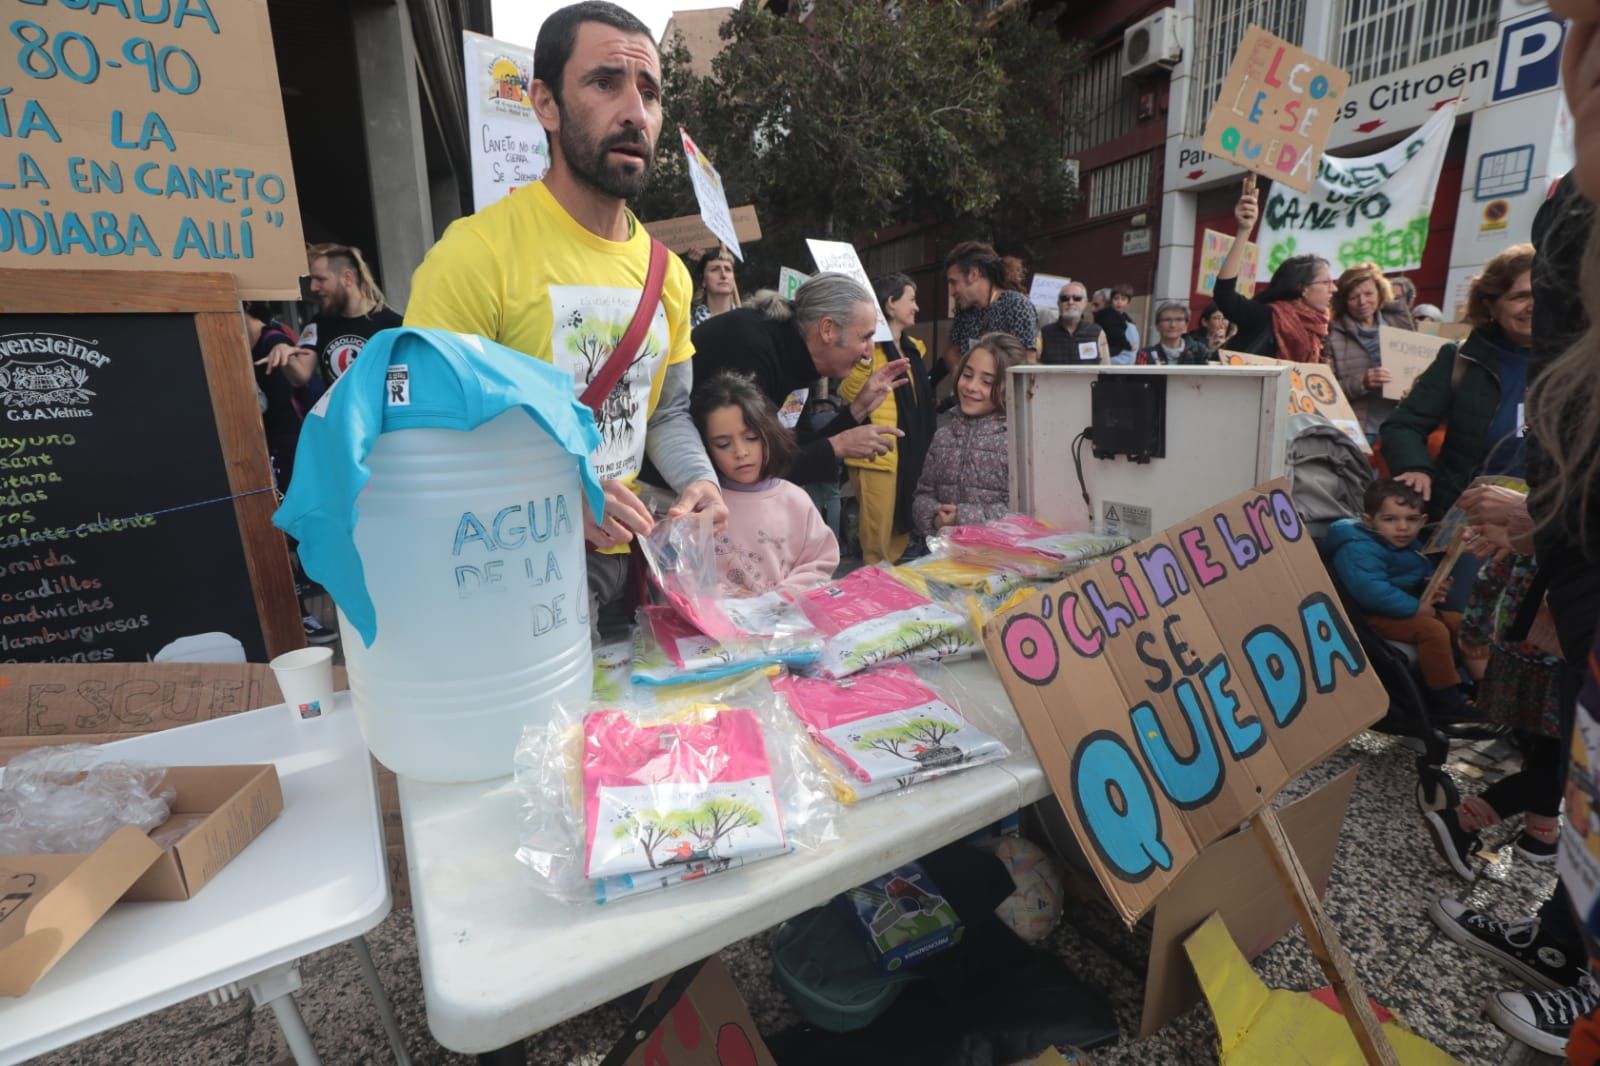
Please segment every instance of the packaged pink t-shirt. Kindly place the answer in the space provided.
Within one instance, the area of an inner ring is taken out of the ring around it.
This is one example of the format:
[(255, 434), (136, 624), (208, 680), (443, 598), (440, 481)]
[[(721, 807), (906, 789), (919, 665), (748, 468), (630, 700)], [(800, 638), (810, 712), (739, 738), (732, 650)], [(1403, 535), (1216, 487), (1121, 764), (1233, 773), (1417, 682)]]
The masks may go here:
[(849, 776), (867, 786), (909, 782), (1004, 757), (1009, 753), (1002, 742), (977, 728), (905, 666), (888, 666), (836, 680), (784, 676), (772, 682), (811, 734)]
[(925, 648), (931, 657), (968, 652), (974, 644), (967, 620), (958, 613), (919, 594), (875, 566), (856, 570), (838, 581), (802, 594), (798, 601), (810, 622), (824, 635), (824, 649), (817, 668), (829, 677), (842, 677), (871, 666), (902, 660)]
[(778, 854), (787, 847), (766, 747), (757, 715), (748, 709), (721, 708), (701, 720), (641, 725), (619, 710), (597, 711), (584, 719), (582, 776), (585, 813), (586, 874), (590, 879), (664, 869), (687, 863), (715, 873), (737, 857)]

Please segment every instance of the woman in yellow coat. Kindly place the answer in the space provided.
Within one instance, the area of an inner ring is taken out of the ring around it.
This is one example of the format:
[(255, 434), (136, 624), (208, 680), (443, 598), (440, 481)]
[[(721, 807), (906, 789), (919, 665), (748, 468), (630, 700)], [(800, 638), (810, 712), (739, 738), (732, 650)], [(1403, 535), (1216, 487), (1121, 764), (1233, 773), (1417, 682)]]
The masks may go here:
[(910, 533), (910, 506), (936, 422), (924, 344), (905, 332), (917, 316), (916, 287), (908, 276), (897, 273), (875, 279), (874, 291), (894, 339), (875, 346), (870, 360), (858, 363), (839, 388), (840, 397), (849, 404), (873, 372), (894, 359), (907, 358), (911, 368), (904, 384), (893, 390), (869, 417), (873, 424), (899, 427), (903, 434), (886, 454), (870, 459), (846, 459), (848, 473), (859, 507), (859, 539), (864, 561), (870, 565), (880, 561), (897, 562), (906, 550)]

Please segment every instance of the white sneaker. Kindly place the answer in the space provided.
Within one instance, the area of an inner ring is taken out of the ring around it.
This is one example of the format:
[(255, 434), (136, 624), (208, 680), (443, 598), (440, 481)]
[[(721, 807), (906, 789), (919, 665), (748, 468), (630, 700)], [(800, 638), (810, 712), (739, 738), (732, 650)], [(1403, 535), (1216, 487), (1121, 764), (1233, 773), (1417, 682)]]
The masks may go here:
[(1516, 1039), (1541, 1052), (1554, 1056), (1564, 1056), (1570, 1031), (1576, 1020), (1600, 1006), (1600, 988), (1589, 973), (1584, 973), (1576, 986), (1549, 991), (1499, 992), (1491, 994), (1487, 1003), (1487, 1014), (1498, 1026)]

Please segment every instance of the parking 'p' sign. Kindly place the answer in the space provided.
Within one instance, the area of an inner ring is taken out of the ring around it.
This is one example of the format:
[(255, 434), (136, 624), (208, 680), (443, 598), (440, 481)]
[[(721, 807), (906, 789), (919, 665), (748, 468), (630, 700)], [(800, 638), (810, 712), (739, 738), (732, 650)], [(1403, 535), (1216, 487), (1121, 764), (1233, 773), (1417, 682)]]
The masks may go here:
[(1349, 74), (1254, 25), (1246, 33), (1207, 121), (1203, 146), (1206, 151), (1303, 192), (1312, 188), (1333, 123), (1349, 85)]

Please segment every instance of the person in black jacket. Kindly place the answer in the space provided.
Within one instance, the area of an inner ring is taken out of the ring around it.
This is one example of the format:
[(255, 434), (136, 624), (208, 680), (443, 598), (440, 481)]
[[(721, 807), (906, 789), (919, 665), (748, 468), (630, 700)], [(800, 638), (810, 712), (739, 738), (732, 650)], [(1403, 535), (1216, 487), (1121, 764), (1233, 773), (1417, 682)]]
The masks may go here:
[(1229, 344), (1230, 350), (1304, 363), (1323, 363), (1323, 344), (1329, 332), (1329, 315), (1335, 284), (1328, 261), (1314, 255), (1293, 255), (1276, 267), (1266, 289), (1250, 300), (1237, 293), (1237, 278), (1246, 247), (1259, 214), (1255, 175), (1246, 176), (1235, 210), (1236, 237), (1221, 265), (1213, 289), (1213, 301), (1238, 331)]
[[(803, 283), (791, 301), (768, 289), (757, 293), (742, 307), (707, 320), (692, 331), (694, 380), (707, 381), (720, 372), (730, 370), (750, 375), (780, 411), (791, 394), (812, 388), (820, 378), (843, 379), (859, 361), (870, 358), (877, 319), (875, 298), (858, 282), (845, 274), (824, 272)], [(868, 424), (871, 414), (891, 391), (907, 383), (908, 361), (901, 357), (874, 371), (854, 399), (828, 424), (815, 430), (802, 424), (798, 429), (800, 451), (786, 476), (801, 485), (837, 480), (839, 459), (870, 458), (887, 453), (902, 434), (898, 427)]]

